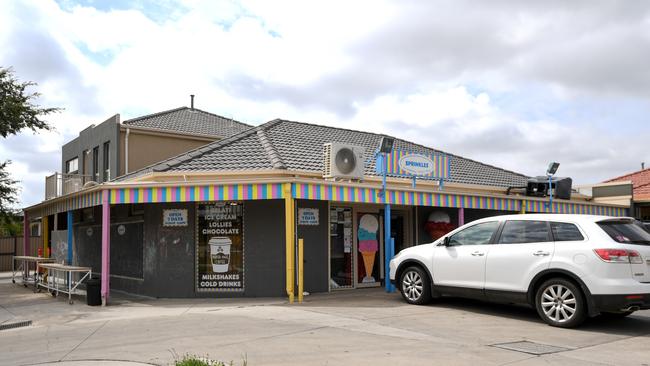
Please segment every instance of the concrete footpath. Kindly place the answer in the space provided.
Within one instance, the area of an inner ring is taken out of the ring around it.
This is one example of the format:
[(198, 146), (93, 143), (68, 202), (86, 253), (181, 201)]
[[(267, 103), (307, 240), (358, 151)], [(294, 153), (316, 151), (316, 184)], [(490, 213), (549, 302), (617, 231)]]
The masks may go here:
[[(65, 300), (16, 285), (0, 276), (0, 325), (22, 320), (32, 320), (32, 326), (0, 330), (0, 365), (167, 365), (186, 354), (196, 355), (240, 365), (245, 361), (249, 365), (550, 365), (650, 365), (650, 311), (641, 311), (625, 319), (611, 320), (600, 318), (592, 319), (579, 329), (561, 329), (549, 327), (540, 321), (534, 311), (527, 308), (456, 299), (446, 299), (427, 306), (411, 306), (404, 303), (398, 294), (387, 294), (379, 289), (358, 290), (308, 296), (305, 303), (289, 305), (284, 299), (197, 299), (154, 299), (114, 296), (112, 305), (104, 308), (86, 306), (83, 297), (70, 306)], [(505, 343), (527, 341), (528, 353), (507, 348), (518, 348)], [(534, 355), (536, 351), (552, 351), (556, 353)]]

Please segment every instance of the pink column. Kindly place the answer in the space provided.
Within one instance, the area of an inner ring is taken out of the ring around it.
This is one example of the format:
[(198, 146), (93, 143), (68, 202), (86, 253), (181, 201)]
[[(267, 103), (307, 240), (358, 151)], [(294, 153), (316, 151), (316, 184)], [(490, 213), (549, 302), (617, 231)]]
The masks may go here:
[(461, 207), (458, 210), (458, 225), (459, 227), (465, 224), (465, 220), (464, 209), (465, 208)]
[(28, 215), (26, 211), (24, 211), (24, 217), (23, 244), (23, 256), (27, 256), (31, 255), (30, 246), (30, 235), (29, 220)]
[(109, 194), (109, 190), (103, 190), (102, 209), (102, 240), (101, 263), (102, 263), (101, 270), (101, 288), (102, 306), (104, 306), (108, 303), (110, 285), (109, 281), (110, 275), (110, 213)]

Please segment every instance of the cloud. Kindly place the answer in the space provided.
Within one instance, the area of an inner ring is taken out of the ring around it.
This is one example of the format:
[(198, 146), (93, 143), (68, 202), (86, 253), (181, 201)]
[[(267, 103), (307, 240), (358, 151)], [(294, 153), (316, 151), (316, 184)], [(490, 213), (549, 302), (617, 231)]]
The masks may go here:
[[(650, 161), (646, 147), (650, 132), (645, 115), (650, 115), (650, 73), (646, 65), (650, 55), (650, 6), (647, 2), (573, 1), (528, 2), (501, 0), (482, 6), (472, 1), (334, 1), (308, 2), (282, 1), (186, 1), (138, 2), (48, 1), (3, 2), (0, 25), (0, 65), (13, 65), (20, 79), (38, 81), (42, 105), (65, 107), (65, 112), (48, 118), (58, 130), (36, 136), (26, 133), (2, 142), (0, 154), (15, 161), (13, 173), (24, 182), (23, 205), (40, 201), (44, 175), (60, 169), (60, 146), (91, 123), (97, 124), (117, 112), (125, 119), (189, 104), (189, 94), (195, 94), (197, 107), (253, 124), (283, 118), (385, 133), (533, 176), (543, 171), (550, 160), (561, 161), (560, 174), (572, 176), (579, 182), (593, 182), (637, 169), (641, 160)], [(26, 146), (39, 153), (24, 152)]]

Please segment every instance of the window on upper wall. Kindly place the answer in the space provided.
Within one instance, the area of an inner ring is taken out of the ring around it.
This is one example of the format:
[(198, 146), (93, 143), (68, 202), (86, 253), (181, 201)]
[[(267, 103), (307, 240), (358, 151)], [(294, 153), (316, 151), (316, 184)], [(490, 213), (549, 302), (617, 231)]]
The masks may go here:
[(97, 146), (93, 148), (93, 180), (97, 182), (99, 181), (99, 147)]
[(105, 142), (103, 145), (103, 181), (108, 181), (110, 178), (110, 142)]
[(78, 173), (78, 157), (74, 157), (76, 158), (71, 159), (66, 162), (66, 173), (69, 174), (74, 174)]

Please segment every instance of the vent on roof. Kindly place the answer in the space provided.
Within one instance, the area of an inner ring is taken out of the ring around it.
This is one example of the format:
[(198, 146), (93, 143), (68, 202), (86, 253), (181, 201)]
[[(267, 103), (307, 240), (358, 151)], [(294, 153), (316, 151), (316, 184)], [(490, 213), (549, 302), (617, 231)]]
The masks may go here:
[(363, 179), (364, 167), (364, 147), (339, 143), (326, 143), (324, 146), (323, 164), (324, 168), (323, 174), (324, 178), (358, 179), (359, 180)]

